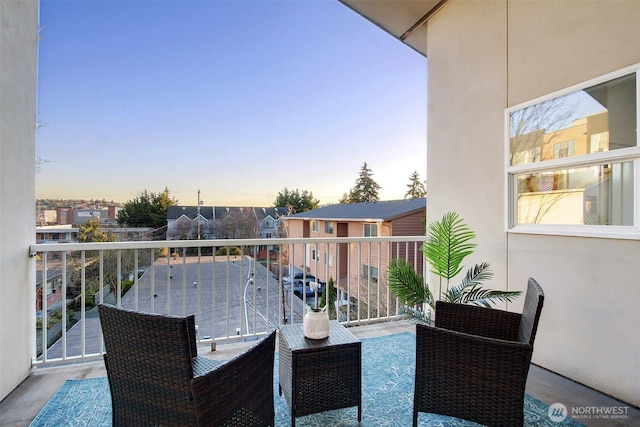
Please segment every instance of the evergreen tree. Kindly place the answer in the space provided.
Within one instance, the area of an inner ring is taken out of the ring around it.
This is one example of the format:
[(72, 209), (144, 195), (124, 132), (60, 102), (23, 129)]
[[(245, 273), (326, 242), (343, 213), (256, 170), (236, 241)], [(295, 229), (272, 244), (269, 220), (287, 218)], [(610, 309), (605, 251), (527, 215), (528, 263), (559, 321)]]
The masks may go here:
[(98, 242), (108, 242), (115, 241), (114, 237), (110, 235), (99, 229), (100, 225), (98, 219), (90, 219), (85, 226), (79, 226), (78, 241), (83, 243)]
[(368, 168), (366, 161), (360, 171), (358, 179), (357, 179), (354, 187), (349, 194), (349, 203), (375, 202), (379, 200), (378, 190), (382, 187), (374, 181), (372, 177), (373, 175), (372, 170)]
[(174, 198), (170, 196), (169, 191), (166, 187), (162, 193), (156, 193), (145, 190), (136, 198), (125, 203), (124, 207), (118, 212), (117, 219), (119, 225), (129, 227), (150, 227), (156, 230), (163, 230), (154, 233), (154, 239), (160, 239), (166, 236), (165, 230), (167, 223), (167, 212), (169, 207), (177, 204), (179, 202)]
[(426, 189), (424, 183), (419, 180), (419, 175), (417, 171), (414, 171), (410, 177), (410, 182), (411, 183), (407, 184), (408, 190), (405, 195), (405, 199), (409, 198), (410, 199), (426, 197)]
[(291, 191), (286, 188), (279, 192), (273, 204), (274, 207), (288, 207), (291, 213), (300, 213), (318, 208), (320, 201), (313, 198), (313, 193), (306, 190), (302, 191), (297, 189), (292, 191)]
[(338, 202), (341, 204), (346, 204), (350, 203), (350, 200), (351, 188), (348, 193), (344, 193), (342, 197), (340, 198)]

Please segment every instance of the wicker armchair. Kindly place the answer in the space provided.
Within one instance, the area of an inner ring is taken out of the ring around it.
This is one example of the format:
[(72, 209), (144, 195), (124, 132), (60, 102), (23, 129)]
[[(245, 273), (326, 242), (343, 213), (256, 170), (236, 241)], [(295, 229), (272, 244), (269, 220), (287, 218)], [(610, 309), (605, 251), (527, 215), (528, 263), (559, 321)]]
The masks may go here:
[(530, 277), (522, 314), (470, 305), (456, 304), (437, 301), (435, 327), (421, 324), (416, 325), (416, 364), (413, 421), (413, 425), (417, 427), (418, 411), (451, 416), (476, 422), (489, 426), (522, 426), (524, 421), (524, 402), (525, 386), (530, 364), (535, 336), (544, 298), (543, 290), (534, 279)]
[(194, 316), (181, 317), (142, 313), (107, 305), (99, 304), (99, 312), (106, 350), (104, 357), (111, 394), (114, 426), (274, 426), (274, 394), (273, 380), (276, 331), (272, 331), (264, 339), (227, 362), (221, 362), (197, 356)]

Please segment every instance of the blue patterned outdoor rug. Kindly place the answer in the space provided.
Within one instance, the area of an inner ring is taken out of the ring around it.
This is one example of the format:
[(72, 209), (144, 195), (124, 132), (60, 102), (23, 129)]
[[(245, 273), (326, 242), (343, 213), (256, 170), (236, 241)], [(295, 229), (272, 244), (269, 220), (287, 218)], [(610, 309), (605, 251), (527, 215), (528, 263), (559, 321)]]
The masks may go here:
[[(409, 332), (375, 338), (362, 339), (362, 372), (363, 402), (361, 426), (374, 427), (404, 427), (411, 426), (412, 416), (415, 348), (415, 336)], [(67, 380), (32, 422), (31, 427), (51, 426), (90, 427), (111, 426), (111, 408), (110, 395), (107, 378), (100, 378), (77, 380)], [(356, 407), (299, 417), (295, 424), (300, 427), (309, 426), (323, 427), (358, 426)], [(565, 426), (578, 427), (582, 425), (568, 418), (561, 422), (554, 422), (549, 417), (547, 405), (527, 395), (525, 399), (525, 427), (552, 427)], [(449, 417), (419, 413), (419, 423), (420, 427), (478, 427), (478, 424)], [(290, 426), (290, 413), (283, 396), (278, 396), (278, 364), (276, 360), (274, 382), (276, 427)]]

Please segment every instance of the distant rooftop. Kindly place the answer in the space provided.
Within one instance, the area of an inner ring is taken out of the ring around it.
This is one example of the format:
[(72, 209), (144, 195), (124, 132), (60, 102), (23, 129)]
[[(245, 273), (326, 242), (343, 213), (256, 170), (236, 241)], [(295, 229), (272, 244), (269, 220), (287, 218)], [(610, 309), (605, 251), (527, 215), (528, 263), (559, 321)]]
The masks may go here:
[(199, 212), (202, 217), (208, 220), (215, 219), (222, 219), (229, 215), (248, 213), (259, 219), (263, 219), (269, 216), (277, 220), (280, 216), (286, 215), (288, 211), (286, 207), (232, 207), (210, 206), (184, 206), (169, 206), (167, 213), (167, 220), (176, 219), (184, 215), (188, 218), (195, 219)]
[(426, 210), (427, 198), (418, 198), (414, 199), (387, 201), (368, 202), (364, 203), (340, 204), (326, 206), (316, 209), (292, 215), (284, 219), (334, 220), (353, 221), (379, 222), (392, 220), (397, 217), (402, 216), (421, 210)]

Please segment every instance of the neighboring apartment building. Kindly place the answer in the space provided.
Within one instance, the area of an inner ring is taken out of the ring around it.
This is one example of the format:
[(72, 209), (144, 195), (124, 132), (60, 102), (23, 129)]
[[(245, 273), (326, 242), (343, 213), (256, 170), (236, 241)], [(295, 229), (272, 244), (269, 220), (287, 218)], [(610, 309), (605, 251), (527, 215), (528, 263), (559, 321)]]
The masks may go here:
[(241, 207), (183, 206), (170, 206), (167, 213), (167, 240), (199, 240), (242, 238), (247, 239), (280, 237), (284, 236), (282, 217), (287, 214), (287, 208)]
[[(417, 236), (425, 234), (426, 198), (417, 199), (347, 204), (339, 204), (327, 206), (293, 215), (285, 218), (289, 238), (318, 238), (396, 236)], [(385, 283), (386, 269), (391, 259), (400, 257), (412, 260), (416, 258), (416, 270), (422, 272), (423, 266), (423, 258), (421, 251), (416, 257), (415, 248), (403, 246), (399, 247), (385, 243), (374, 245), (374, 250), (362, 250), (360, 246), (347, 243), (311, 243), (307, 245), (290, 245), (288, 257), (289, 265), (304, 270), (327, 282), (331, 277), (339, 288), (346, 291), (347, 287), (359, 282), (381, 284)]]
[[(633, 223), (633, 205), (624, 201), (633, 199), (632, 186), (623, 186), (620, 181), (624, 178), (623, 164), (606, 164), (595, 167), (586, 167), (571, 169), (556, 169), (517, 174), (517, 224), (575, 224), (628, 225)], [(510, 162), (511, 166), (532, 165), (537, 163), (605, 152), (628, 147), (614, 144), (634, 139), (619, 134), (626, 129), (610, 125), (608, 110), (601, 104), (593, 101), (582, 111), (576, 111), (584, 94), (579, 92), (570, 96), (558, 97), (542, 103), (542, 107), (520, 109), (511, 114), (510, 133)], [(632, 81), (628, 80), (618, 83), (626, 93), (633, 91)], [(599, 87), (585, 89), (584, 93), (598, 100)], [(626, 191), (614, 191), (617, 187)], [(610, 135), (615, 138), (610, 144)]]
[(69, 225), (86, 225), (88, 221), (93, 219), (97, 220), (102, 224), (117, 224), (117, 214), (120, 208), (113, 206), (109, 206), (106, 208), (83, 208), (61, 207), (54, 209), (38, 209), (37, 214), (36, 222), (38, 226)]
[(76, 243), (78, 240), (78, 235), (79, 229), (70, 225), (61, 225), (57, 226), (44, 226), (36, 228), (36, 243)]
[[(60, 225), (58, 226), (48, 226), (36, 227), (36, 243), (77, 243), (80, 228), (69, 225)], [(153, 229), (149, 227), (135, 227), (125, 228), (116, 226), (114, 227), (101, 227), (98, 229), (115, 237), (115, 241), (133, 241), (148, 240), (152, 234)]]
[[(457, 211), (477, 234), (477, 247), (470, 262), (486, 260), (492, 264), (495, 275), (490, 287), (523, 291), (530, 276), (537, 279), (547, 295), (535, 342), (534, 363), (634, 405), (640, 407), (640, 335), (635, 330), (640, 321), (640, 146), (638, 130), (640, 55), (640, 1), (431, 0), (386, 2), (382, 1), (339, 0), (427, 58), (427, 181), (429, 185), (428, 222), (439, 218), (447, 211)], [(539, 130), (542, 146), (525, 156), (521, 147), (512, 147), (511, 138), (522, 133), (520, 125), (528, 132)], [(521, 311), (521, 298), (506, 308)]]

